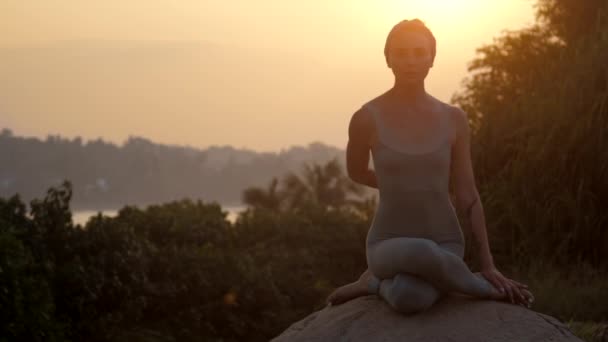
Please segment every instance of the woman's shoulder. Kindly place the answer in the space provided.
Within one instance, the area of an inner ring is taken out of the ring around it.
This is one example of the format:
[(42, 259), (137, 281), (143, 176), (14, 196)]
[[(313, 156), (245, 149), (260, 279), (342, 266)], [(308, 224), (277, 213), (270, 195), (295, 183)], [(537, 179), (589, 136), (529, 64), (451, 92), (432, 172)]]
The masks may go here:
[(349, 136), (352, 138), (357, 137), (369, 142), (373, 142), (376, 130), (375, 128), (376, 122), (374, 118), (375, 113), (381, 105), (381, 95), (362, 104), (353, 114), (350, 120), (349, 127)]
[(375, 112), (379, 110), (382, 106), (383, 98), (384, 94), (382, 94), (364, 103), (357, 109), (353, 115), (353, 119), (365, 124), (368, 125), (373, 122), (373, 116)]
[(447, 103), (429, 95), (431, 99), (435, 104), (435, 108), (438, 108), (441, 113), (449, 117), (450, 121), (457, 123), (463, 120), (467, 120), (467, 116), (465, 112), (458, 106)]
[(431, 95), (428, 95), (428, 97), (435, 108), (447, 114), (456, 114), (461, 109), (458, 107), (443, 101)]
[(432, 99), (436, 104), (436, 108), (440, 108), (439, 113), (447, 119), (448, 126), (450, 138), (451, 142), (455, 141), (456, 137), (462, 134), (466, 134), (468, 130), (468, 121), (467, 114), (458, 106), (447, 103), (435, 98)]
[(386, 107), (386, 93), (382, 93), (361, 105), (358, 111), (360, 116), (364, 117), (367, 122), (369, 123), (373, 122), (373, 116), (375, 115)]
[(377, 109), (383, 106), (384, 98), (385, 98), (385, 94), (381, 94), (369, 100), (362, 105), (361, 108), (369, 112)]

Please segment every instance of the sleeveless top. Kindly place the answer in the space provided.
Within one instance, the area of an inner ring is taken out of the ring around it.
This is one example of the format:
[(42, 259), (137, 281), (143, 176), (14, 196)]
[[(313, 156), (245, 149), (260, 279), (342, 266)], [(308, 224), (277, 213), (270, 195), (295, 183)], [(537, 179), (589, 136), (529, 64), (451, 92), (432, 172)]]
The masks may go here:
[(370, 103), (364, 105), (370, 112), (375, 123), (377, 140), (371, 151), (379, 193), (379, 199), (375, 214), (367, 238), (367, 246), (382, 240), (397, 237), (414, 237), (430, 239), (438, 243), (453, 242), (464, 244), (463, 234), (449, 194), (449, 185), (451, 154), (451, 146), (448, 132), (449, 124), (447, 115), (441, 112), (439, 128), (442, 138), (439, 145), (435, 145), (430, 151), (413, 153), (395, 148), (396, 144), (390, 142), (390, 137), (377, 108)]

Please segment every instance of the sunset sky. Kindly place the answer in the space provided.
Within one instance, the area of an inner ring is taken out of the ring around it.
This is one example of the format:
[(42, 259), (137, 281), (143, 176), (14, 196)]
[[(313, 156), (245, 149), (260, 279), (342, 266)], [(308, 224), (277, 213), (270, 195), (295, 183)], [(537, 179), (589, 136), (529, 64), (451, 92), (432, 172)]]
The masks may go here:
[(489, 42), (503, 31), (521, 29), (534, 21), (534, 0), (424, 0), (320, 0), (298, 1), (258, 0), (209, 1), (111, 0), (100, 1), (66, 0), (43, 1), (3, 0), (0, 4), (0, 62), (0, 103), (0, 127), (11, 128), (16, 135), (45, 137), (49, 133), (71, 138), (79, 136), (86, 140), (99, 137), (120, 144), (131, 135), (141, 136), (156, 142), (205, 148), (211, 145), (229, 145), (261, 151), (277, 151), (290, 146), (319, 141), (342, 148), (346, 145), (348, 120), (356, 109), (391, 86), (392, 76), (385, 64), (382, 52), (386, 35), (393, 25), (403, 19), (421, 18), (436, 35), (438, 55), (427, 81), (427, 91), (447, 102), (466, 75), (467, 62), (474, 57), (476, 48)]

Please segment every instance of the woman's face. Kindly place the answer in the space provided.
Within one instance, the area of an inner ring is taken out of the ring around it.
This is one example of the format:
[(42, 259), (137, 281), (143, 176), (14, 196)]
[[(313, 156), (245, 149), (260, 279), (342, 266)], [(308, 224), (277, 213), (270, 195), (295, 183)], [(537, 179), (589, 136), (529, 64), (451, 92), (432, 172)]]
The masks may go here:
[(399, 32), (390, 42), (388, 54), (388, 65), (392, 70), (398, 81), (405, 83), (415, 83), (424, 81), (430, 69), (433, 65), (433, 58), (431, 50), (431, 41), (424, 33), (418, 32), (404, 31), (406, 32)]

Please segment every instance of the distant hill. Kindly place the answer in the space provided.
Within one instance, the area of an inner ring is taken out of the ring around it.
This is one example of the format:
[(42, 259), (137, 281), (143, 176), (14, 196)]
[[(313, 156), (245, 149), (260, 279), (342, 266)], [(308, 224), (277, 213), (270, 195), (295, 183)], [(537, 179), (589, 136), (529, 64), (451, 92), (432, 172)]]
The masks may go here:
[(65, 179), (70, 180), (74, 187), (73, 208), (98, 210), (119, 208), (126, 204), (143, 205), (187, 197), (219, 202), (225, 205), (240, 205), (242, 190), (252, 186), (266, 186), (274, 176), (280, 177), (290, 171), (300, 172), (304, 163), (324, 163), (336, 157), (345, 166), (345, 151), (315, 141), (304, 147), (294, 146), (276, 153), (270, 152), (259, 153), (251, 150), (237, 149), (230, 146), (213, 146), (206, 149), (158, 144), (144, 138), (131, 136), (121, 147), (100, 139), (84, 141), (80, 138), (70, 139), (49, 135), (45, 140), (16, 136), (8, 129), (4, 129), (0, 135), (0, 196), (5, 197), (18, 193), (26, 200), (42, 197), (47, 189)]

